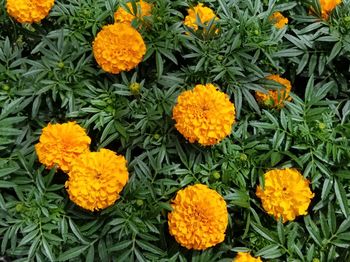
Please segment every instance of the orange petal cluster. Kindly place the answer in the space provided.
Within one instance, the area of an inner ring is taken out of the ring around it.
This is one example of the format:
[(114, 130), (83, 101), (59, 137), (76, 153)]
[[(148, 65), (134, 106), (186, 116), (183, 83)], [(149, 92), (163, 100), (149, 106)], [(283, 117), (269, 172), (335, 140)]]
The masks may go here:
[(179, 95), (177, 103), (173, 109), (173, 118), (176, 122), (175, 126), (182, 135), (192, 143), (197, 142), (205, 146), (217, 144), (223, 139), (231, 133), (233, 123), (235, 122), (235, 106), (229, 101), (229, 97), (225, 93), (218, 91), (213, 84), (200, 85), (199, 83), (193, 90), (186, 91)]
[(90, 152), (82, 155), (74, 161), (72, 168), (68, 174), (69, 178), (65, 185), (70, 199), (79, 206), (83, 208), (91, 211), (103, 209), (113, 204), (120, 197), (119, 195), (128, 180), (128, 176), (127, 163), (124, 157), (116, 154), (116, 153), (107, 149), (102, 149), (98, 152)]
[(196, 31), (197, 30), (198, 30), (197, 16), (198, 16), (201, 22), (201, 23), (205, 25), (209, 23), (212, 19), (217, 20), (219, 19), (216, 15), (213, 10), (208, 7), (203, 6), (203, 3), (199, 3), (198, 5), (187, 10), (189, 14), (185, 17), (184, 24), (189, 27)]
[(228, 222), (228, 214), (226, 204), (222, 196), (215, 191), (202, 184), (191, 185), (177, 192), (176, 196), (171, 205), (174, 210), (168, 214), (168, 222), (170, 234), (174, 236), (177, 242), (188, 249), (203, 250), (222, 242), (225, 237), (225, 232)]
[(263, 207), (267, 213), (275, 217), (277, 221), (281, 216), (284, 222), (294, 220), (298, 215), (307, 215), (307, 210), (311, 202), (311, 200), (314, 196), (309, 187), (310, 182), (306, 179), (295, 169), (291, 168), (285, 169), (276, 169), (268, 171), (264, 176), (265, 182), (264, 188), (257, 186), (256, 195), (261, 199)]
[(82, 154), (89, 151), (91, 140), (83, 128), (79, 126), (76, 122), (70, 122), (62, 124), (49, 124), (44, 129), (43, 127), (42, 133), (39, 139), (39, 143), (35, 144), (35, 149), (38, 156), (40, 162), (48, 168), (52, 168), (56, 165), (65, 172), (69, 171), (71, 167), (72, 161)]
[(342, 2), (342, 0), (319, 0), (320, 6), (321, 8), (322, 18), (326, 20), (328, 19), (330, 14), (334, 8)]
[(252, 256), (248, 253), (244, 252), (238, 252), (238, 253), (234, 260), (232, 261), (235, 262), (262, 262), (262, 261), (259, 256), (256, 258)]
[(286, 24), (288, 24), (288, 18), (284, 17), (280, 12), (274, 12), (269, 18), (269, 19), (274, 25), (277, 29), (281, 29), (285, 27)]
[(137, 11), (138, 12), (134, 13), (133, 7), (131, 2), (127, 2), (127, 6), (131, 12), (131, 13), (123, 8), (121, 5), (114, 14), (114, 18), (115, 22), (131, 24), (131, 23), (135, 17), (142, 19), (145, 16), (149, 16), (151, 15), (152, 5), (144, 1), (140, 0), (140, 1), (136, 3), (137, 9)]
[(7, 11), (10, 16), (20, 23), (32, 23), (39, 22), (46, 17), (49, 13), (54, 4), (54, 0), (7, 0), (6, 5)]
[(281, 108), (284, 106), (284, 102), (285, 100), (289, 101), (292, 99), (289, 95), (291, 90), (291, 82), (288, 80), (283, 78), (278, 75), (271, 75), (267, 77), (266, 78), (266, 79), (274, 81), (282, 85), (283, 86), (281, 89), (277, 90), (269, 90), (267, 94), (260, 92), (256, 91), (255, 95), (258, 102), (268, 107)]
[(141, 62), (146, 51), (146, 47), (142, 37), (138, 31), (134, 29), (131, 25), (123, 23), (116, 23), (112, 25), (105, 25), (97, 35), (93, 43), (93, 53), (96, 60), (103, 70), (110, 73), (117, 74), (123, 71), (128, 71), (136, 67)]

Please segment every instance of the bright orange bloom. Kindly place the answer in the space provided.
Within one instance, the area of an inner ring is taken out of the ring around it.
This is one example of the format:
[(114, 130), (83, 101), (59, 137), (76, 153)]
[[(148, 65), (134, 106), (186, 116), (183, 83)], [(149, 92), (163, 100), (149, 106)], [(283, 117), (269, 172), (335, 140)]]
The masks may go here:
[(224, 93), (217, 90), (214, 85), (210, 84), (204, 85), (196, 85), (194, 89), (186, 91), (179, 95), (177, 103), (173, 109), (173, 118), (176, 122), (175, 128), (191, 143), (197, 142), (205, 146), (217, 144), (223, 139), (231, 133), (233, 123), (235, 122), (235, 106), (229, 101), (229, 97)]
[(268, 107), (271, 107), (280, 108), (284, 106), (284, 102), (285, 100), (290, 101), (291, 97), (289, 96), (291, 89), (291, 84), (289, 80), (283, 78), (278, 75), (271, 75), (267, 77), (266, 78), (266, 79), (274, 81), (280, 84), (285, 87), (278, 90), (269, 90), (267, 94), (260, 92), (257, 91), (255, 94), (257, 101), (264, 105)]
[(260, 257), (255, 258), (248, 253), (244, 252), (238, 252), (238, 254), (237, 255), (233, 261), (234, 262), (262, 262), (262, 259), (261, 261)]
[(284, 17), (280, 12), (274, 12), (269, 18), (269, 20), (273, 22), (275, 27), (278, 29), (280, 29), (284, 28), (285, 25), (288, 24), (288, 18)]
[(30, 23), (39, 22), (46, 17), (49, 13), (54, 4), (54, 0), (6, 0), (6, 6), (8, 14), (20, 23)]
[(198, 5), (194, 7), (187, 10), (189, 14), (185, 17), (184, 24), (189, 27), (193, 28), (195, 31), (198, 30), (197, 17), (198, 16), (202, 24), (207, 25), (212, 19), (217, 20), (219, 19), (216, 15), (213, 10), (208, 7), (203, 6), (203, 5), (204, 4), (200, 3)]
[(73, 161), (82, 154), (89, 151), (89, 148), (91, 140), (87, 135), (84, 128), (80, 127), (77, 123), (73, 122), (69, 122), (62, 124), (53, 124), (49, 123), (42, 131), (39, 141), (39, 143), (35, 145), (35, 149), (38, 156), (40, 162), (48, 168), (53, 168), (56, 164), (63, 172), (68, 172), (70, 169), (72, 161)]
[(128, 178), (127, 162), (123, 156), (117, 155), (112, 151), (106, 149), (102, 149), (98, 152), (90, 152), (82, 155), (73, 162), (71, 170), (69, 173), (69, 178), (65, 185), (70, 198), (73, 202), (83, 208), (91, 211), (103, 209), (115, 203), (115, 202), (120, 196), (119, 194), (127, 182)]
[(131, 1), (127, 3), (127, 7), (129, 8), (132, 13), (130, 13), (122, 7), (120, 6), (114, 14), (114, 18), (115, 22), (117, 22), (131, 24), (132, 20), (137, 17), (138, 18), (142, 19), (142, 17), (151, 15), (152, 5), (144, 1), (140, 0), (140, 1), (136, 3), (137, 8), (138, 8), (136, 13), (134, 13)]
[(311, 202), (311, 200), (314, 196), (309, 187), (310, 182), (306, 179), (295, 169), (289, 168), (285, 169), (273, 169), (264, 174), (265, 182), (264, 189), (260, 186), (257, 187), (256, 194), (261, 199), (263, 207), (267, 213), (274, 216), (277, 221), (281, 216), (284, 222), (294, 220), (298, 215), (307, 215), (307, 210)]
[(146, 51), (146, 46), (142, 37), (138, 31), (128, 24), (122, 23), (114, 23), (116, 24), (104, 26), (100, 32), (97, 35), (93, 43), (93, 53), (96, 60), (103, 70), (110, 73), (117, 74), (123, 71), (128, 71), (136, 67), (141, 62)]
[(222, 196), (215, 191), (202, 184), (196, 184), (196, 185), (185, 187), (187, 188), (178, 191), (175, 198), (172, 202), (173, 211), (168, 214), (168, 222), (170, 234), (174, 236), (177, 242), (188, 249), (203, 250), (213, 246), (224, 241), (226, 228), (228, 223), (228, 215), (226, 203)]
[(334, 8), (342, 2), (342, 0), (319, 0), (320, 5), (323, 19), (327, 20), (328, 19), (330, 14)]

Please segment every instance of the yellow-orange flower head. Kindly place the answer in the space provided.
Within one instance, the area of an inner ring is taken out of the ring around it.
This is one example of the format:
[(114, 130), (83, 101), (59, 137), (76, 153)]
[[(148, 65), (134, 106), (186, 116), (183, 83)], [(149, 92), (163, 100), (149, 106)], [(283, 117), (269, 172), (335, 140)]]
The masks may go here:
[(328, 19), (330, 14), (334, 8), (342, 2), (342, 0), (319, 0), (320, 6), (321, 8), (322, 18), (326, 20)]
[(141, 19), (145, 16), (149, 16), (151, 15), (152, 5), (144, 1), (140, 0), (140, 1), (136, 3), (137, 8), (137, 12), (135, 14), (133, 10), (132, 4), (131, 2), (127, 3), (127, 6), (131, 12), (132, 13), (130, 13), (122, 7), (120, 6), (114, 14), (114, 18), (115, 22), (124, 23), (130, 24), (133, 20), (136, 17)]
[(202, 24), (207, 25), (212, 19), (217, 20), (219, 19), (216, 15), (213, 10), (208, 7), (203, 6), (203, 5), (204, 4), (200, 3), (198, 5), (194, 7), (187, 10), (189, 14), (185, 17), (184, 24), (189, 27), (196, 31), (197, 29), (198, 31), (197, 16), (198, 16)]
[(119, 193), (121, 192), (128, 180), (128, 176), (127, 163), (124, 157), (116, 154), (115, 152), (106, 149), (102, 149), (98, 152), (90, 152), (82, 155), (73, 162), (71, 171), (69, 173), (69, 178), (65, 185), (70, 198), (74, 203), (83, 208), (91, 211), (103, 209), (114, 204), (116, 200), (120, 197)]
[(284, 222), (293, 220), (300, 215), (306, 215), (311, 200), (314, 196), (309, 187), (309, 181), (302, 176), (296, 169), (289, 168), (285, 169), (276, 169), (269, 171), (264, 175), (265, 179), (265, 185), (264, 190), (261, 186), (257, 186), (256, 195), (261, 199), (263, 207), (267, 213), (275, 217), (277, 221), (281, 216)]
[(35, 149), (38, 156), (40, 162), (48, 168), (53, 168), (56, 164), (58, 168), (66, 172), (70, 170), (72, 161), (73, 161), (82, 154), (89, 151), (89, 148), (91, 140), (87, 135), (84, 129), (74, 122), (69, 122), (62, 124), (49, 124), (44, 129), (43, 127), (42, 133), (39, 139), (39, 143), (35, 144)]
[(278, 75), (271, 75), (267, 77), (265, 77), (269, 80), (275, 81), (283, 86), (285, 86), (278, 90), (269, 90), (267, 94), (260, 92), (257, 91), (255, 94), (257, 101), (262, 104), (268, 107), (271, 107), (280, 108), (284, 107), (284, 101), (286, 100), (290, 102), (291, 98), (289, 95), (291, 90), (291, 82), (288, 80), (283, 78)]
[(274, 12), (269, 18), (272, 23), (274, 23), (274, 25), (277, 29), (281, 29), (285, 27), (286, 24), (288, 24), (288, 18), (284, 17), (280, 12)]
[(228, 222), (228, 214), (226, 204), (222, 196), (215, 191), (202, 184), (191, 185), (177, 192), (176, 196), (171, 205), (174, 210), (168, 214), (168, 222), (170, 234), (174, 236), (177, 242), (188, 249), (203, 250), (222, 242), (225, 237), (225, 232)]
[(49, 13), (54, 4), (54, 0), (7, 0), (6, 6), (8, 14), (20, 23), (32, 23), (39, 22), (46, 17)]
[(112, 25), (105, 25), (97, 35), (93, 43), (93, 53), (96, 60), (103, 70), (110, 73), (117, 74), (123, 71), (128, 71), (136, 67), (141, 62), (146, 51), (146, 47), (142, 37), (138, 31), (134, 29), (131, 25), (123, 23), (116, 23)]
[(173, 118), (176, 122), (175, 128), (191, 143), (197, 142), (205, 146), (217, 144), (223, 139), (231, 133), (233, 123), (235, 122), (235, 106), (229, 101), (229, 97), (224, 93), (217, 90), (214, 85), (210, 84), (204, 85), (196, 85), (194, 89), (186, 91), (179, 95), (177, 103), (173, 109)]
[(255, 258), (248, 253), (244, 252), (238, 252), (238, 254), (237, 255), (233, 261), (234, 262), (262, 262), (262, 259), (261, 261), (260, 257)]

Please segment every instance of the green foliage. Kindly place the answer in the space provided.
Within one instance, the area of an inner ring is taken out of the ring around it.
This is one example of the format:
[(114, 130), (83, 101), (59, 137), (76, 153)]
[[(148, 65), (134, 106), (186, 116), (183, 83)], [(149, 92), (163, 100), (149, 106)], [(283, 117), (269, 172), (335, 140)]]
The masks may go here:
[[(114, 22), (113, 14), (118, 6), (125, 6), (125, 2), (114, 0), (56, 1), (50, 15), (39, 24), (21, 25), (7, 15), (4, 0), (0, 0), (0, 250), (0, 258), (16, 261), (222, 261), (231, 261), (238, 251), (247, 251), (268, 261), (350, 261), (350, 103), (349, 99), (350, 17), (350, 2), (345, 0), (332, 13), (329, 20), (321, 20), (319, 1), (288, 1), (232, 0), (203, 1), (221, 18), (206, 25), (200, 24), (198, 32), (188, 29), (182, 23), (189, 7), (195, 5), (196, 1), (175, 1), (165, 0), (149, 1), (153, 6), (151, 17), (134, 20), (133, 24), (141, 33), (147, 45), (147, 52), (142, 63), (134, 70), (116, 75), (107, 74), (98, 67), (92, 55), (91, 43), (102, 26)], [(38, 162), (34, 147), (44, 126), (51, 122), (74, 120), (86, 128), (92, 140), (91, 150), (107, 147), (127, 157), (130, 176), (118, 202), (103, 211), (93, 213), (82, 210), (70, 201), (64, 188), (67, 176), (59, 170), (47, 170)], [(218, 191), (226, 201), (229, 213), (229, 224), (224, 243), (204, 251), (191, 251), (179, 246), (168, 231), (167, 214), (171, 209), (171, 200), (179, 189), (194, 183), (203, 183)], [(218, 145), (206, 148), (188, 142), (176, 131), (172, 117), (172, 109), (180, 92), (200, 83), (215, 83), (235, 104), (237, 121), (230, 136)], [(309, 179), (315, 196), (306, 216), (284, 224), (267, 215), (255, 193), (265, 170), (295, 166)], [(292, 81), (292, 99), (280, 110), (262, 108), (255, 99), (253, 92), (279, 88), (263, 80), (269, 74), (280, 74)], [(280, 30), (274, 27), (269, 18), (274, 11), (279, 11), (290, 20), (288, 26)]]

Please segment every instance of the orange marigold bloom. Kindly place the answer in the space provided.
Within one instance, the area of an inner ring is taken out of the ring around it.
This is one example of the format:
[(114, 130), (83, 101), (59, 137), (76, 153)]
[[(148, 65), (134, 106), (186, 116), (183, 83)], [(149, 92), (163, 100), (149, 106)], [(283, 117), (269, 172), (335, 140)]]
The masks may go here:
[(210, 84), (202, 85), (198, 84), (193, 90), (186, 91), (179, 95), (177, 103), (173, 109), (173, 118), (176, 122), (175, 128), (191, 143), (197, 142), (205, 146), (217, 144), (223, 139), (231, 133), (233, 123), (235, 122), (235, 106), (229, 101), (229, 97), (224, 93), (217, 90), (214, 85)]
[(131, 24), (131, 23), (135, 17), (142, 19), (142, 17), (151, 15), (152, 5), (144, 1), (140, 0), (140, 1), (136, 3), (137, 8), (137, 12), (135, 14), (133, 10), (132, 4), (131, 2), (127, 3), (127, 7), (129, 8), (132, 13), (130, 13), (121, 6), (120, 6), (114, 14), (114, 18), (115, 22), (117, 22)]
[(326, 20), (328, 19), (330, 14), (334, 8), (342, 2), (342, 0), (319, 0), (320, 6), (321, 8), (322, 18)]
[(136, 67), (141, 62), (146, 51), (146, 47), (142, 37), (138, 31), (134, 29), (131, 25), (122, 23), (114, 23), (116, 24), (104, 26), (100, 32), (97, 35), (93, 43), (93, 53), (96, 60), (103, 70), (110, 73), (117, 74), (123, 71), (128, 71)]
[(285, 169), (273, 169), (264, 174), (265, 180), (265, 187), (257, 186), (256, 195), (261, 199), (263, 207), (267, 213), (274, 216), (277, 221), (281, 216), (284, 222), (294, 220), (298, 215), (307, 215), (307, 210), (314, 195), (309, 188), (309, 181), (302, 176), (296, 169), (289, 168)]
[(168, 222), (170, 234), (174, 236), (177, 242), (188, 249), (203, 250), (222, 242), (225, 237), (225, 232), (228, 222), (228, 215), (226, 203), (222, 196), (215, 191), (202, 184), (196, 184), (196, 185), (185, 187), (187, 188), (178, 191), (175, 198), (172, 202), (173, 211), (168, 214)]
[(115, 203), (115, 201), (121, 196), (119, 195), (128, 180), (128, 176), (127, 163), (124, 157), (116, 154), (115, 152), (106, 149), (102, 149), (98, 152), (90, 152), (82, 155), (73, 162), (71, 171), (69, 173), (69, 178), (65, 185), (70, 199), (76, 204), (83, 208), (91, 211), (103, 209)]
[(278, 29), (280, 29), (284, 28), (285, 25), (288, 24), (288, 18), (284, 17), (280, 12), (274, 12), (269, 18), (269, 20), (273, 22), (275, 27)]
[(203, 6), (203, 3), (199, 3), (198, 5), (187, 10), (189, 14), (185, 17), (184, 24), (189, 27), (193, 28), (195, 31), (198, 30), (197, 17), (198, 16), (201, 22), (201, 23), (205, 25), (209, 23), (212, 19), (217, 20), (219, 19), (215, 14), (213, 10), (208, 7)]
[(262, 262), (262, 259), (261, 261), (260, 257), (255, 258), (248, 253), (244, 252), (238, 252), (238, 254), (237, 255), (233, 261), (234, 262)]
[(44, 129), (43, 127), (42, 133), (39, 139), (39, 143), (35, 144), (35, 149), (38, 156), (40, 162), (48, 168), (52, 168), (56, 165), (65, 172), (68, 172), (70, 169), (72, 161), (74, 160), (83, 153), (88, 152), (91, 140), (86, 133), (84, 128), (80, 127), (76, 122), (69, 122), (62, 124), (53, 124), (49, 123)]
[(20, 23), (30, 23), (39, 22), (46, 17), (49, 13), (54, 4), (54, 0), (7, 0), (6, 6), (8, 14)]
[(269, 90), (267, 94), (260, 92), (257, 91), (255, 94), (257, 101), (266, 106), (280, 108), (284, 106), (284, 102), (285, 100), (290, 101), (291, 97), (289, 96), (291, 89), (291, 82), (288, 80), (283, 78), (278, 75), (271, 75), (265, 78), (274, 81), (284, 86), (285, 87), (278, 90)]

